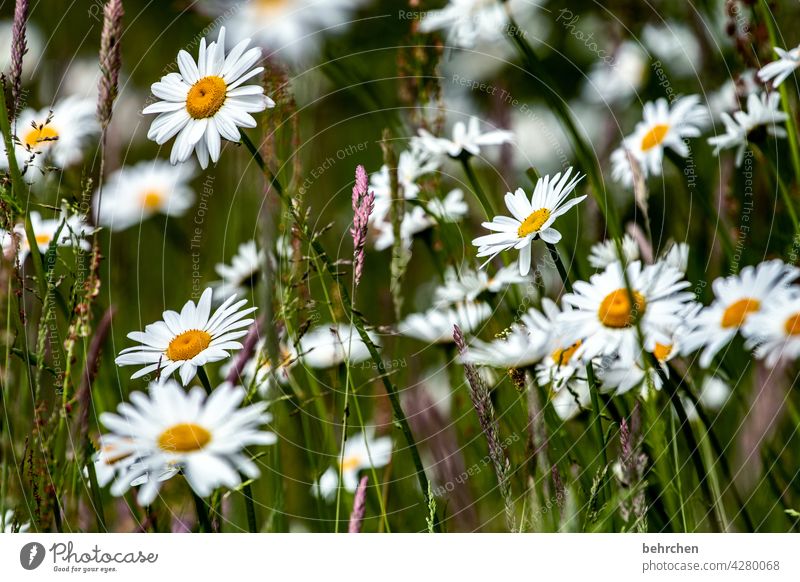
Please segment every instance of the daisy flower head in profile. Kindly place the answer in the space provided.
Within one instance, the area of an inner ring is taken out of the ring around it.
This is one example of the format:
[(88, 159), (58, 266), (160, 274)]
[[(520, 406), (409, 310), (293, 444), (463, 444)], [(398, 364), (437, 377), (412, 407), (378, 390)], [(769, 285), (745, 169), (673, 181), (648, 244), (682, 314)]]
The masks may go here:
[[(244, 386), (250, 386), (254, 384), (258, 389), (262, 397), (267, 397), (271, 389), (288, 384), (290, 380), (290, 371), (298, 363), (298, 354), (294, 348), (281, 339), (278, 346), (278, 360), (276, 366), (272, 363), (267, 352), (266, 339), (261, 339), (258, 343), (254, 354), (245, 365), (241, 372), (240, 380)], [(223, 378), (227, 378), (235, 364), (233, 360), (222, 366), (220, 373)]]
[(191, 300), (186, 303), (180, 313), (171, 310), (163, 312), (163, 320), (147, 325), (144, 332), (130, 332), (127, 337), (142, 345), (123, 349), (115, 361), (118, 366), (137, 365), (144, 366), (132, 375), (132, 380), (155, 372), (163, 382), (174, 372), (178, 370), (184, 387), (196, 376), (198, 367), (229, 358), (231, 350), (239, 350), (243, 345), (236, 340), (247, 334), (247, 328), (255, 320), (245, 317), (255, 311), (257, 307), (243, 308), (247, 300), (236, 301), (236, 295), (228, 298), (211, 314), (212, 290), (207, 287), (196, 304)]
[(645, 103), (643, 110), (643, 120), (637, 124), (633, 133), (624, 139), (623, 143), (612, 155), (612, 174), (616, 180), (627, 186), (632, 185), (634, 176), (628, 156), (633, 156), (645, 178), (651, 175), (657, 176), (661, 174), (664, 155), (667, 148), (685, 159), (691, 154), (686, 139), (700, 136), (702, 128), (708, 120), (709, 116), (707, 108), (700, 104), (700, 98), (697, 94), (678, 98), (672, 105), (664, 98)]
[[(83, 160), (83, 150), (91, 138), (99, 133), (100, 125), (96, 118), (96, 104), (94, 100), (84, 99), (74, 96), (70, 96), (55, 103), (52, 107), (40, 110), (26, 109), (21, 112), (15, 123), (16, 142), (15, 147), (15, 155), (17, 162), (27, 181), (34, 183), (40, 181), (45, 175), (46, 167), (54, 166), (63, 170)], [(8, 162), (4, 146), (0, 158), (0, 166), (8, 169)]]
[(561, 233), (552, 226), (557, 218), (585, 199), (586, 195), (578, 196), (567, 200), (583, 177), (578, 173), (572, 175), (573, 168), (568, 168), (565, 172), (539, 178), (530, 200), (522, 188), (518, 188), (515, 193), (506, 193), (505, 203), (512, 216), (496, 216), (493, 221), (481, 224), (495, 233), (479, 237), (473, 240), (473, 245), (479, 246), (477, 257), (489, 257), (484, 266), (501, 252), (512, 249), (519, 250), (519, 271), (522, 276), (529, 274), (531, 263), (531, 243), (539, 237), (546, 243), (555, 244), (561, 240)]
[(102, 193), (98, 191), (94, 197), (94, 213), (97, 223), (114, 231), (121, 231), (137, 224), (157, 214), (169, 216), (182, 216), (194, 203), (195, 195), (189, 183), (196, 176), (196, 166), (188, 161), (177, 168), (162, 160), (154, 159), (121, 168), (110, 175), (102, 189)]
[(756, 142), (763, 141), (767, 135), (782, 138), (787, 136), (786, 130), (776, 124), (786, 121), (788, 117), (786, 113), (780, 109), (780, 94), (776, 92), (767, 93), (763, 92), (750, 94), (747, 99), (747, 109), (734, 112), (732, 116), (726, 112), (721, 113), (721, 119), (725, 129), (725, 133), (708, 138), (708, 144), (714, 146), (715, 155), (726, 149), (736, 149), (736, 164), (738, 168), (743, 161), (747, 146), (750, 141)]
[(512, 285), (530, 283), (530, 277), (520, 275), (518, 267), (513, 265), (498, 269), (494, 276), (490, 276), (485, 270), (474, 270), (469, 267), (458, 269), (451, 266), (446, 269), (444, 276), (444, 283), (435, 290), (435, 303), (439, 306), (453, 304), (463, 301), (474, 301), (480, 295), (484, 293), (500, 293)]
[(800, 66), (800, 46), (787, 50), (777, 47), (774, 48), (779, 58), (767, 64), (758, 71), (758, 78), (765, 83), (772, 81), (772, 86), (776, 88)]
[[(612, 263), (617, 262), (619, 258), (617, 246), (613, 239), (609, 239), (602, 242), (592, 245), (588, 259), (591, 266), (597, 269), (603, 269)], [(640, 259), (640, 250), (638, 244), (631, 235), (626, 233), (623, 237), (621, 245), (624, 258), (626, 264)]]
[(239, 127), (256, 128), (256, 122), (250, 113), (257, 113), (275, 105), (259, 85), (243, 85), (262, 72), (264, 67), (253, 67), (261, 58), (260, 48), (247, 49), (250, 39), (242, 40), (225, 56), (225, 28), (221, 27), (217, 40), (206, 46), (205, 38), (201, 39), (197, 62), (184, 49), (179, 52), (177, 60), (180, 72), (169, 73), (151, 86), (152, 94), (160, 100), (143, 109), (143, 114), (158, 114), (148, 132), (148, 138), (161, 145), (176, 136), (169, 160), (174, 165), (188, 160), (194, 150), (203, 170), (208, 166), (209, 159), (216, 164), (220, 155), (222, 138), (234, 142), (241, 141)]
[(244, 449), (249, 446), (275, 444), (275, 435), (261, 428), (272, 420), (263, 402), (240, 408), (247, 392), (242, 388), (224, 382), (207, 395), (202, 388), (195, 386), (187, 392), (175, 381), (150, 384), (148, 394), (137, 392), (131, 394), (129, 403), (120, 403), (116, 413), (105, 412), (100, 415), (100, 421), (110, 432), (102, 436), (103, 447), (113, 447), (115, 457), (122, 461), (111, 490), (114, 495), (122, 495), (135, 483), (142, 483), (137, 496), (138, 502), (145, 507), (153, 503), (158, 493), (162, 482), (180, 471), (198, 497), (208, 497), (217, 487), (237, 488), (241, 483), (240, 473), (251, 479), (257, 478), (261, 473)]
[[(36, 248), (42, 253), (46, 253), (51, 244), (55, 239), (55, 244), (60, 247), (66, 247), (77, 246), (86, 252), (92, 249), (87, 237), (96, 231), (88, 224), (83, 217), (69, 210), (66, 205), (62, 205), (61, 212), (52, 219), (45, 219), (38, 211), (31, 211), (30, 216), (32, 229), (35, 237)], [(19, 242), (19, 260), (23, 262), (32, 249), (24, 225), (19, 224), (14, 227), (14, 233)]]
[[(699, 362), (701, 367), (707, 368), (717, 353), (731, 341), (744, 327), (750, 318), (760, 312), (775, 301), (776, 293), (785, 291), (792, 282), (800, 276), (800, 269), (786, 264), (780, 260), (775, 259), (758, 265), (744, 267), (739, 274), (717, 279), (711, 284), (715, 301), (709, 306), (704, 308), (687, 322), (691, 326), (688, 333), (682, 338), (682, 350), (685, 355), (703, 347)], [(755, 328), (749, 327), (745, 337), (751, 340), (750, 332)]]
[[(299, 360), (305, 365), (312, 368), (323, 369), (334, 367), (346, 362), (352, 365), (360, 363), (370, 359), (371, 355), (367, 346), (361, 338), (356, 326), (348, 324), (329, 323), (315, 327), (302, 336), (298, 343)], [(373, 344), (380, 347), (377, 335), (369, 330), (367, 333)]]
[(485, 342), (478, 339), (471, 340), (468, 350), (464, 356), (464, 361), (475, 364), (500, 368), (524, 368), (538, 363), (546, 354), (549, 343), (549, 337), (542, 330), (535, 328), (529, 328), (523, 325), (515, 324), (503, 335), (491, 342)]
[(598, 376), (602, 384), (602, 390), (617, 395), (624, 394), (635, 388), (639, 387), (641, 397), (647, 400), (652, 390), (661, 390), (663, 383), (662, 377), (649, 359), (648, 354), (652, 354), (664, 375), (669, 376), (669, 368), (667, 363), (680, 353), (680, 348), (676, 337), (667, 344), (656, 343), (651, 353), (642, 353), (633, 361), (629, 361), (621, 357), (604, 357), (597, 368)]
[(465, 301), (449, 307), (432, 308), (422, 313), (411, 314), (397, 324), (399, 334), (425, 342), (442, 344), (454, 342), (453, 335), (453, 328), (456, 324), (466, 334), (475, 332), (483, 322), (487, 320), (491, 314), (491, 308), (487, 303), (479, 302)]
[(223, 300), (231, 296), (248, 292), (254, 288), (259, 280), (265, 256), (258, 248), (255, 239), (240, 244), (236, 253), (232, 258), (230, 264), (218, 263), (215, 267), (215, 272), (222, 278), (210, 284), (214, 290), (214, 296), (216, 300)]
[(354, 493), (358, 485), (358, 476), (360, 471), (371, 467), (378, 468), (385, 467), (391, 459), (392, 447), (392, 439), (388, 436), (374, 438), (374, 430), (368, 429), (367, 431), (354, 435), (347, 439), (336, 466), (329, 467), (312, 486), (312, 494), (329, 500), (334, 498), (336, 491), (339, 486), (339, 471), (341, 471), (342, 479), (342, 484), (348, 492)]
[(480, 156), (482, 147), (510, 143), (514, 140), (514, 134), (507, 130), (493, 130), (483, 133), (481, 132), (479, 118), (472, 116), (466, 124), (461, 120), (454, 124), (452, 132), (452, 139), (437, 137), (421, 127), (418, 131), (418, 137), (412, 138), (421, 149), (425, 150), (434, 156), (446, 155), (452, 158), (459, 158), (463, 156)]
[[(586, 362), (600, 356), (618, 356), (629, 363), (639, 356), (641, 349), (653, 351), (658, 343), (669, 345), (675, 331), (683, 322), (682, 314), (694, 295), (684, 291), (689, 285), (681, 272), (662, 262), (643, 267), (638, 260), (629, 264), (625, 273), (620, 262), (611, 263), (603, 272), (593, 275), (588, 282), (580, 281), (573, 286), (573, 292), (564, 296), (563, 303), (575, 309), (562, 311), (559, 318), (567, 344), (581, 342), (575, 354)], [(639, 329), (643, 337), (644, 347), (639, 344)]]

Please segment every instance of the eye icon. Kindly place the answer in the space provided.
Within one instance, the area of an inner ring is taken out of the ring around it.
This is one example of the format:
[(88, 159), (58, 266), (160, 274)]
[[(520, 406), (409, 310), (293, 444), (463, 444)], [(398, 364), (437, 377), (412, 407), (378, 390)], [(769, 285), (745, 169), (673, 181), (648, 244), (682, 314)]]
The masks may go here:
[(33, 570), (41, 565), (45, 557), (45, 549), (43, 545), (37, 542), (30, 542), (23, 546), (20, 552), (20, 562), (23, 568), (27, 570)]

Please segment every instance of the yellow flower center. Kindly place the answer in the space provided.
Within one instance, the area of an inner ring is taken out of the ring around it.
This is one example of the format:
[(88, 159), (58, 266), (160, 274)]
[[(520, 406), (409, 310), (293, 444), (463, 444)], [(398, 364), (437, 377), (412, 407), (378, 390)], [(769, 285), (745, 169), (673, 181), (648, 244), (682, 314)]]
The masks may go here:
[(537, 233), (548, 219), (551, 213), (548, 208), (540, 208), (529, 215), (518, 228), (518, 237), (523, 238), (533, 233)]
[(800, 335), (800, 313), (796, 313), (788, 318), (784, 324), (784, 328), (787, 335)]
[(31, 128), (25, 136), (24, 138), (24, 142), (28, 147), (33, 148), (41, 143), (49, 144), (53, 141), (58, 139), (59, 135), (55, 128), (49, 125), (45, 125), (40, 127)]
[(177, 361), (190, 360), (200, 353), (208, 347), (212, 339), (210, 334), (201, 330), (189, 330), (174, 338), (167, 347), (166, 354), (171, 361)]
[(341, 465), (342, 471), (351, 471), (356, 469), (360, 463), (361, 459), (359, 455), (352, 455), (341, 460)]
[(161, 192), (153, 190), (145, 192), (142, 198), (142, 206), (147, 210), (156, 210), (162, 207), (162, 203), (163, 197)]
[(664, 124), (659, 124), (652, 127), (645, 135), (642, 139), (641, 148), (643, 151), (647, 151), (661, 144), (665, 138), (671, 126)]
[(170, 453), (184, 453), (199, 450), (205, 447), (211, 441), (211, 433), (204, 428), (196, 424), (190, 423), (182, 423), (171, 427), (163, 432), (158, 439), (158, 446), (163, 450)]
[(49, 245), (52, 239), (51, 235), (47, 233), (43, 233), (35, 235), (35, 239), (38, 245)]
[[(646, 299), (638, 292), (633, 290), (631, 294), (626, 288), (621, 288), (612, 292), (605, 297), (601, 303), (598, 312), (599, 319), (606, 327), (617, 328), (626, 328), (634, 325), (639, 317), (643, 314), (646, 307)], [(630, 297), (632, 294), (634, 301), (634, 305), (631, 305)]]
[(208, 76), (201, 79), (194, 84), (189, 91), (186, 104), (187, 111), (193, 119), (201, 119), (211, 117), (215, 115), (224, 103), (227, 95), (227, 86), (224, 80), (217, 76)]
[(752, 298), (743, 298), (733, 303), (724, 310), (721, 324), (723, 328), (737, 328), (743, 325), (748, 315), (759, 310), (761, 305), (759, 300)]
[(656, 343), (653, 353), (656, 358), (659, 362), (665, 362), (672, 352), (674, 347), (672, 344), (667, 345)]
[(577, 342), (566, 348), (562, 349), (560, 348), (553, 351), (551, 355), (552, 360), (559, 366), (563, 365), (569, 362), (581, 344), (581, 340), (578, 340)]
[(257, 0), (257, 5), (259, 9), (266, 13), (277, 11), (287, 5), (287, 0)]

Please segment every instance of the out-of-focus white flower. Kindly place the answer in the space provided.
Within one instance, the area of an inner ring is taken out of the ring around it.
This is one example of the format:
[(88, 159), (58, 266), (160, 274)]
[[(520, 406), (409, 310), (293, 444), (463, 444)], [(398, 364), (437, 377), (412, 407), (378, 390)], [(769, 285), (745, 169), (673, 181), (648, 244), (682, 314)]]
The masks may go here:
[(780, 109), (780, 95), (776, 92), (771, 93), (751, 94), (747, 100), (747, 110), (736, 111), (732, 116), (726, 113), (722, 113), (722, 120), (726, 133), (708, 138), (708, 143), (714, 147), (714, 153), (718, 155), (724, 149), (736, 149), (736, 166), (741, 166), (748, 141), (758, 128), (763, 128), (767, 134), (777, 137), (785, 138), (787, 134), (784, 128), (776, 125), (787, 120), (787, 114)]
[(614, 103), (627, 101), (638, 92), (645, 80), (648, 70), (648, 57), (636, 42), (627, 41), (620, 44), (612, 57), (598, 60), (592, 67), (588, 75), (588, 79), (583, 89), (583, 97), (593, 103)]
[(464, 334), (473, 333), (491, 314), (491, 309), (488, 304), (481, 302), (463, 302), (449, 308), (433, 308), (423, 313), (418, 313), (409, 315), (397, 325), (400, 334), (430, 343), (453, 343), (453, 327), (457, 324)]
[(30, 528), (30, 522), (19, 523), (17, 528), (14, 527), (14, 510), (8, 509), (2, 514), (0, 514), (0, 532), (8, 534), (13, 533), (26, 533)]
[(94, 196), (94, 213), (98, 223), (115, 231), (120, 231), (139, 223), (156, 214), (163, 214), (167, 216), (181, 216), (194, 204), (195, 196), (189, 183), (196, 174), (196, 168), (193, 163), (186, 163), (176, 168), (167, 162), (156, 159), (119, 169), (110, 176), (102, 188), (102, 198), (99, 192)]
[[(32, 79), (32, 73), (41, 65), (40, 61), (42, 57), (44, 44), (42, 34), (39, 28), (29, 18), (26, 23), (26, 44), (27, 50), (23, 59), (23, 71), (22, 80), (25, 83)], [(0, 20), (0, 69), (3, 73), (8, 74), (11, 63), (11, 49), (13, 34), (13, 20)]]
[(523, 284), (530, 281), (529, 276), (520, 276), (518, 267), (512, 266), (500, 268), (494, 276), (489, 276), (485, 270), (479, 270), (475, 271), (467, 267), (457, 270), (451, 266), (445, 271), (444, 284), (435, 290), (435, 302), (440, 306), (456, 303), (463, 301), (473, 301), (483, 292), (498, 293), (515, 284)]
[[(309, 331), (300, 339), (298, 348), (300, 360), (304, 365), (314, 368), (330, 368), (345, 362), (353, 365), (370, 359), (370, 354), (366, 344), (362, 340), (355, 326), (334, 323), (321, 325)], [(374, 344), (378, 345), (378, 337), (372, 332), (367, 333)]]
[(773, 48), (780, 58), (767, 64), (758, 71), (758, 76), (761, 81), (766, 82), (772, 81), (773, 87), (777, 87), (800, 66), (800, 46), (787, 50), (777, 47)]
[(413, 138), (420, 148), (435, 156), (440, 155), (447, 155), (453, 158), (457, 158), (463, 155), (479, 156), (481, 152), (481, 147), (492, 145), (499, 145), (513, 142), (514, 136), (512, 132), (505, 130), (492, 130), (481, 134), (479, 118), (472, 116), (466, 124), (460, 120), (453, 125), (452, 139), (437, 137), (421, 127), (418, 131), (418, 137)]
[(508, 17), (506, 13), (504, 4), (493, 0), (452, 0), (442, 9), (429, 11), (421, 22), (420, 27), (420, 32), (442, 31), (446, 36), (448, 44), (458, 47), (471, 48), (478, 42), (487, 42), (499, 40), (505, 33), (508, 23)]
[(389, 436), (374, 438), (374, 430), (368, 430), (363, 433), (355, 434), (347, 440), (339, 457), (337, 465), (326, 470), (312, 486), (312, 494), (330, 500), (335, 498), (336, 491), (339, 486), (339, 470), (341, 470), (343, 487), (350, 493), (354, 493), (358, 485), (358, 475), (360, 471), (373, 467), (378, 468), (386, 466), (391, 459), (392, 447), (392, 440)]
[(642, 40), (649, 50), (660, 60), (660, 64), (677, 75), (686, 76), (699, 74), (695, 68), (701, 57), (701, 49), (695, 33), (687, 26), (675, 21), (671, 21), (659, 26), (647, 24), (642, 31)]
[(255, 241), (251, 240), (240, 244), (236, 253), (232, 258), (230, 264), (218, 263), (214, 269), (221, 279), (210, 284), (215, 292), (215, 299), (221, 301), (233, 295), (242, 294), (253, 288), (258, 280), (264, 260), (264, 254), (259, 250)]
[[(597, 269), (603, 269), (612, 263), (619, 261), (619, 256), (617, 251), (617, 247), (613, 239), (611, 239), (592, 245), (589, 257), (589, 262), (591, 266)], [(622, 241), (622, 250), (626, 264), (640, 258), (640, 252), (638, 244), (629, 234), (624, 234)]]

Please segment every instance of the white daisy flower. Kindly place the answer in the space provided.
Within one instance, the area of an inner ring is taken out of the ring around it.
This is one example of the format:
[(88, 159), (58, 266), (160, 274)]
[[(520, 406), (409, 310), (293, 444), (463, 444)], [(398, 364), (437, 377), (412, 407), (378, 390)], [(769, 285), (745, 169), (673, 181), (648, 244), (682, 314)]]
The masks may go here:
[(473, 239), (473, 245), (479, 246), (477, 257), (489, 257), (484, 266), (501, 252), (512, 249), (519, 250), (519, 267), (521, 276), (528, 275), (531, 263), (531, 244), (537, 237), (548, 243), (554, 244), (560, 241), (562, 235), (552, 226), (556, 219), (586, 198), (586, 194), (565, 201), (583, 177), (579, 173), (571, 177), (573, 168), (568, 168), (563, 174), (559, 172), (552, 177), (548, 175), (538, 180), (530, 201), (522, 188), (517, 189), (515, 193), (506, 193), (505, 202), (514, 217), (496, 216), (493, 221), (481, 223), (485, 228), (497, 232)]
[(540, 329), (532, 328), (517, 324), (512, 326), (505, 335), (491, 342), (486, 342), (476, 339), (471, 341), (465, 358), (466, 362), (499, 368), (523, 368), (535, 364), (541, 360), (548, 351), (550, 337)]
[(235, 296), (227, 298), (215, 312), (211, 315), (212, 291), (209, 287), (204, 291), (196, 305), (190, 299), (179, 313), (170, 310), (163, 313), (163, 320), (147, 325), (144, 332), (130, 332), (127, 337), (142, 344), (122, 350), (115, 361), (118, 366), (145, 365), (130, 377), (134, 379), (156, 372), (164, 382), (174, 371), (179, 371), (182, 382), (185, 386), (195, 377), (198, 367), (231, 357), (229, 351), (241, 349), (243, 345), (236, 340), (247, 334), (247, 328), (255, 320), (245, 317), (255, 311), (256, 307), (242, 309), (248, 300), (237, 301)]
[[(412, 149), (401, 152), (398, 158), (397, 173), (399, 192), (398, 194), (406, 199), (416, 199), (420, 191), (420, 187), (417, 182), (422, 177), (439, 169), (440, 163), (426, 151), (414, 146), (412, 141)], [(390, 173), (389, 167), (384, 164), (379, 171), (370, 175), (370, 190), (374, 192), (375, 198), (374, 210), (370, 216), (370, 224), (390, 222), (389, 216), (392, 200)]]
[(636, 95), (646, 79), (648, 71), (648, 59), (646, 54), (640, 47), (638, 43), (631, 41), (625, 41), (619, 45), (614, 54), (594, 63), (588, 75), (587, 81), (583, 89), (583, 97), (593, 103), (604, 104), (628, 101), (632, 96)]
[(237, 253), (231, 260), (231, 264), (219, 263), (214, 267), (221, 280), (212, 282), (211, 286), (215, 292), (215, 299), (222, 300), (234, 295), (245, 293), (255, 286), (260, 276), (265, 254), (259, 250), (255, 241), (252, 240), (239, 245)]
[[(682, 337), (682, 347), (684, 355), (703, 347), (699, 362), (702, 368), (708, 367), (716, 354), (732, 340), (737, 333), (747, 323), (748, 319), (775, 301), (776, 291), (785, 290), (789, 284), (800, 276), (800, 270), (777, 259), (761, 263), (757, 267), (745, 266), (738, 275), (717, 278), (712, 284), (715, 299), (713, 303), (687, 322), (691, 327), (691, 331)], [(755, 337), (748, 334), (744, 337)]]
[(550, 392), (550, 402), (559, 418), (564, 421), (572, 419), (581, 412), (590, 408), (591, 398), (590, 386), (584, 376), (578, 374), (572, 377), (571, 380), (563, 385), (562, 389), (556, 392)]
[(182, 216), (194, 203), (195, 195), (189, 183), (196, 175), (196, 168), (193, 163), (186, 163), (176, 168), (164, 161), (156, 159), (119, 169), (110, 176), (102, 188), (102, 197), (99, 191), (94, 196), (94, 213), (98, 224), (116, 231), (120, 231), (140, 223), (156, 214), (163, 214), (167, 216)]
[[(447, 194), (443, 200), (435, 199), (428, 202), (426, 208), (416, 205), (405, 213), (401, 226), (401, 238), (405, 247), (409, 249), (412, 245), (414, 236), (427, 230), (439, 223), (452, 223), (461, 221), (469, 212), (469, 208), (463, 197), (463, 191), (459, 189), (454, 189)], [(372, 231), (375, 235), (374, 244), (375, 249), (379, 251), (392, 247), (394, 240), (394, 229), (388, 216), (382, 221), (376, 221), (371, 224)]]
[(453, 334), (454, 325), (458, 325), (464, 334), (474, 333), (479, 327), (491, 314), (491, 308), (488, 304), (481, 302), (463, 302), (448, 308), (432, 308), (423, 313), (410, 314), (397, 325), (398, 333), (428, 343), (454, 343)]
[(750, 94), (762, 92), (763, 87), (760, 81), (758, 80), (756, 71), (752, 69), (746, 69), (738, 74), (735, 78), (728, 79), (720, 88), (710, 94), (708, 98), (708, 104), (709, 110), (714, 119), (721, 119), (722, 113), (728, 113), (740, 110), (740, 99), (746, 99)]
[(328, 468), (312, 486), (312, 494), (329, 500), (334, 499), (339, 483), (339, 469), (342, 473), (342, 484), (349, 493), (355, 493), (359, 481), (358, 476), (360, 471), (373, 467), (378, 469), (385, 466), (390, 462), (393, 445), (391, 437), (387, 436), (375, 438), (373, 429), (368, 429), (363, 433), (359, 433), (346, 440), (344, 447), (337, 461), (337, 466)]
[[(345, 362), (354, 365), (370, 359), (370, 354), (367, 346), (362, 340), (354, 325), (333, 323), (321, 325), (309, 331), (299, 340), (298, 349), (301, 362), (308, 367), (323, 369), (337, 366)], [(374, 344), (379, 347), (378, 337), (372, 332), (368, 331), (368, 335)]]
[(630, 289), (627, 288), (621, 264), (617, 262), (610, 265), (603, 272), (593, 275), (588, 282), (580, 281), (573, 286), (573, 293), (566, 294), (563, 299), (564, 304), (574, 306), (575, 310), (562, 312), (560, 318), (566, 342), (570, 344), (581, 341), (577, 354), (585, 362), (599, 356), (618, 356), (627, 361), (635, 360), (640, 351), (637, 327), (641, 330), (644, 341), (644, 349), (652, 351), (658, 343), (666, 345), (671, 343), (674, 333), (682, 322), (682, 313), (694, 295), (680, 292), (689, 286), (689, 282), (685, 281), (681, 272), (663, 263), (642, 267), (640, 262), (636, 261), (629, 264), (626, 270)]
[(643, 121), (638, 123), (633, 133), (624, 139), (622, 145), (612, 153), (612, 177), (617, 181), (629, 187), (633, 182), (633, 175), (626, 152), (629, 152), (638, 163), (645, 178), (651, 175), (661, 175), (664, 153), (667, 148), (684, 158), (689, 157), (690, 151), (685, 139), (700, 136), (702, 128), (708, 120), (708, 109), (700, 103), (700, 95), (691, 95), (678, 98), (672, 105), (664, 98), (645, 103), (643, 110)]
[(417, 143), (419, 148), (425, 150), (433, 156), (446, 155), (457, 159), (463, 155), (480, 156), (482, 146), (499, 145), (513, 142), (514, 135), (511, 131), (503, 130), (493, 130), (481, 134), (479, 118), (472, 116), (466, 124), (460, 120), (453, 125), (452, 139), (437, 137), (421, 127), (418, 131), (418, 136), (411, 139)]
[(758, 311), (751, 314), (747, 319), (741, 332), (748, 338), (747, 346), (754, 349), (754, 354), (757, 359), (765, 360), (768, 367), (774, 367), (781, 361), (796, 360), (800, 354), (800, 288), (792, 287), (788, 288), (777, 288), (772, 294), (769, 301)]
[(513, 265), (501, 268), (492, 277), (484, 270), (473, 270), (467, 266), (458, 270), (451, 266), (446, 269), (444, 276), (444, 284), (436, 289), (434, 301), (439, 307), (464, 301), (473, 301), (484, 292), (493, 293), (499, 293), (512, 285), (530, 283), (530, 277), (520, 275), (518, 267)]
[[(56, 245), (63, 247), (79, 246), (84, 252), (92, 249), (87, 237), (96, 231), (79, 215), (73, 213), (63, 206), (60, 214), (51, 219), (44, 219), (39, 212), (35, 211), (30, 212), (31, 225), (35, 236), (37, 249), (42, 253), (46, 253), (53, 240), (57, 236)], [(14, 234), (19, 242), (19, 256), (21, 263), (27, 257), (31, 249), (25, 228), (23, 224), (17, 224), (14, 228)], [(11, 237), (3, 234), (4, 255), (12, 242)]]
[(451, 0), (443, 9), (428, 11), (420, 24), (420, 32), (443, 31), (446, 35), (448, 43), (456, 47), (471, 48), (478, 42), (491, 42), (499, 40), (503, 35), (508, 23), (508, 18), (503, 4), (492, 0)]
[(758, 71), (758, 76), (761, 81), (766, 83), (772, 80), (772, 86), (777, 87), (800, 66), (800, 46), (787, 50), (777, 47), (773, 48), (778, 55), (778, 59), (767, 64)]
[[(15, 123), (15, 132), (17, 140), (15, 146), (15, 157), (28, 182), (37, 182), (44, 177), (46, 169), (51, 166), (64, 169), (80, 162), (83, 158), (83, 150), (91, 138), (99, 133), (100, 127), (96, 117), (96, 101), (71, 96), (57, 102), (53, 107), (40, 110), (26, 109), (21, 112)], [(8, 169), (8, 160), (4, 145), (0, 150), (0, 167)]]
[[(612, 263), (619, 261), (617, 246), (612, 238), (611, 239), (592, 245), (588, 259), (591, 266), (597, 269), (603, 269)], [(622, 250), (626, 264), (639, 259), (640, 257), (640, 250), (637, 242), (627, 233), (623, 236), (622, 243)]]
[(120, 403), (117, 414), (105, 412), (100, 415), (100, 422), (111, 431), (101, 437), (104, 449), (111, 446), (118, 457), (135, 459), (120, 467), (111, 490), (114, 495), (122, 495), (138, 480), (147, 475), (137, 495), (138, 502), (145, 507), (153, 503), (166, 474), (172, 476), (180, 470), (195, 493), (201, 497), (208, 497), (217, 487), (237, 488), (241, 483), (240, 472), (252, 480), (260, 475), (258, 467), (246, 454), (244, 448), (253, 445), (269, 445), (277, 442), (274, 434), (260, 429), (272, 420), (264, 402), (240, 408), (246, 394), (243, 388), (224, 383), (207, 396), (201, 387), (194, 387), (186, 393), (175, 380), (160, 384), (150, 384), (148, 395), (137, 391), (130, 395), (131, 403)]
[(206, 46), (206, 40), (201, 38), (197, 63), (184, 49), (179, 52), (177, 61), (180, 73), (170, 73), (151, 86), (152, 94), (161, 100), (148, 106), (143, 110), (144, 114), (158, 113), (148, 132), (148, 138), (161, 145), (177, 135), (169, 160), (173, 165), (188, 160), (194, 150), (203, 169), (208, 166), (209, 158), (216, 163), (220, 156), (221, 138), (234, 142), (241, 141), (239, 127), (254, 128), (257, 121), (249, 114), (260, 112), (275, 105), (271, 99), (263, 94), (263, 88), (258, 85), (242, 85), (263, 71), (263, 67), (253, 67), (262, 56), (259, 47), (246, 50), (251, 40), (245, 39), (238, 44), (225, 56), (225, 28), (221, 27), (217, 40)]
[(660, 60), (662, 65), (678, 75), (685, 76), (698, 76), (697, 64), (702, 59), (701, 48), (694, 30), (687, 26), (676, 21), (669, 21), (661, 25), (646, 24), (642, 31), (642, 39), (649, 50)]
[(243, 0), (210, 0), (200, 6), (213, 16), (222, 17), (234, 43), (249, 37), (269, 51), (269, 57), (296, 65), (309, 64), (310, 60), (318, 55), (327, 36), (344, 33), (355, 16), (355, 12), (366, 0)]
[(778, 92), (766, 93), (750, 94), (747, 99), (747, 111), (743, 110), (734, 112), (732, 116), (725, 112), (720, 115), (725, 128), (726, 133), (708, 138), (708, 144), (714, 146), (715, 156), (725, 149), (736, 149), (736, 163), (737, 167), (741, 165), (747, 145), (750, 140), (756, 141), (764, 137), (758, 134), (760, 129), (770, 136), (784, 138), (787, 134), (785, 128), (776, 125), (787, 120), (787, 114), (780, 109), (780, 96)]
[(15, 529), (14, 524), (14, 510), (9, 509), (0, 515), (0, 532), (7, 534), (14, 533), (23, 533), (28, 532), (30, 528), (30, 522), (20, 523)]

